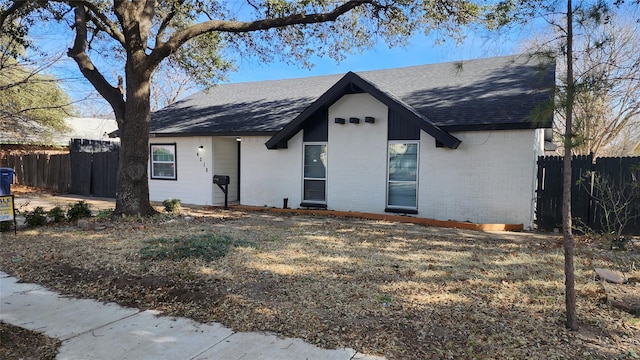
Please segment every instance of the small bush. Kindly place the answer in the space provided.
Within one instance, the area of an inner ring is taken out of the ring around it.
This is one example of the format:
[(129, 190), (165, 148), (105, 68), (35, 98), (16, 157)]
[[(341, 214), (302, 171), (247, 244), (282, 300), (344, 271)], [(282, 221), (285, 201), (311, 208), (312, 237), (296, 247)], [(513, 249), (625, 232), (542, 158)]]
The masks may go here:
[(164, 200), (162, 204), (163, 204), (166, 212), (171, 213), (179, 213), (181, 208), (181, 204), (179, 199), (168, 199)]
[(71, 221), (75, 221), (81, 218), (91, 217), (92, 215), (87, 203), (83, 200), (82, 200), (72, 205), (70, 203), (67, 213), (67, 218)]
[(61, 208), (57, 206), (48, 211), (48, 215), (54, 223), (60, 223), (66, 220), (66, 215), (65, 211)]
[(0, 223), (0, 232), (4, 232), (12, 229), (13, 225), (13, 221), (3, 221), (1, 222)]
[(35, 227), (42, 226), (47, 224), (47, 213), (42, 207), (38, 206), (31, 211), (25, 211), (23, 214), (25, 218), (25, 222), (28, 227)]
[(107, 208), (109, 209), (105, 209), (99, 210), (97, 214), (96, 213), (96, 218), (100, 219), (101, 220), (105, 220), (110, 219), (113, 213), (114, 209), (112, 208)]
[(144, 241), (147, 245), (139, 250), (139, 254), (143, 260), (160, 260), (169, 259), (174, 260), (190, 258), (200, 258), (206, 260), (213, 260), (226, 256), (231, 247), (242, 246), (252, 246), (252, 243), (242, 240), (235, 239), (225, 235), (219, 235), (208, 234), (184, 238), (162, 239), (155, 239)]

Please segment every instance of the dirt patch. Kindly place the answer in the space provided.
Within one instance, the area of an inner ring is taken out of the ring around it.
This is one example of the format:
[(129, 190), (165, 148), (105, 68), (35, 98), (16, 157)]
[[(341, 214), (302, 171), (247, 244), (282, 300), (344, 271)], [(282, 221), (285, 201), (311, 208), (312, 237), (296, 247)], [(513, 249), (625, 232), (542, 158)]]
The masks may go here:
[[(64, 293), (146, 309), (156, 309), (167, 315), (186, 316), (203, 322), (216, 321), (240, 331), (271, 331), (329, 348), (350, 347), (364, 353), (383, 355), (391, 359), (463, 358), (632, 358), (640, 353), (640, 320), (635, 316), (609, 307), (602, 301), (606, 297), (600, 283), (594, 280), (594, 267), (613, 268), (633, 263), (638, 257), (637, 247), (617, 256), (629, 257), (620, 262), (608, 251), (589, 241), (576, 240), (576, 272), (580, 331), (571, 332), (564, 329), (564, 283), (561, 239), (553, 236), (519, 233), (486, 233), (375, 220), (208, 209), (183, 209), (183, 217), (160, 216), (150, 219), (129, 218), (99, 223), (95, 230), (82, 230), (69, 224), (19, 231), (17, 236), (3, 234), (0, 269), (25, 281), (42, 284)], [(210, 261), (196, 259), (144, 261), (138, 253), (148, 239), (197, 236), (203, 234), (227, 235), (254, 245), (234, 247), (225, 257)], [(626, 269), (627, 276), (640, 276), (636, 263)]]
[(50, 338), (42, 334), (4, 323), (0, 322), (0, 358), (7, 360), (51, 360), (55, 359), (62, 341)]

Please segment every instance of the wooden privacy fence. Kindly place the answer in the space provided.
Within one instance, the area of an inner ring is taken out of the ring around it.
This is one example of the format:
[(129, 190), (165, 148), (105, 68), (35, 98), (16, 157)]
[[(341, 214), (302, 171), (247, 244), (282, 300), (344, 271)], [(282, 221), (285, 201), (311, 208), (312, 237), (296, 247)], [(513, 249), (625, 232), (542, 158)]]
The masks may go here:
[(119, 144), (105, 141), (85, 140), (73, 139), (70, 143), (70, 153), (55, 155), (43, 153), (37, 154), (20, 154), (8, 155), (3, 159), (2, 164), (14, 169), (15, 173), (14, 181), (19, 184), (46, 189), (61, 193), (69, 193), (87, 196), (106, 197), (116, 197), (117, 172), (119, 153)]
[[(572, 157), (572, 197), (571, 201), (572, 221), (575, 226), (591, 229), (597, 231), (608, 231), (606, 221), (604, 209), (611, 210), (615, 205), (603, 203), (603, 200), (624, 200), (626, 204), (623, 215), (628, 221), (623, 230), (624, 234), (640, 234), (640, 178), (640, 157), (597, 158), (594, 163), (592, 154)], [(563, 157), (556, 156), (538, 157), (538, 164), (536, 218), (536, 223), (539, 230), (550, 231), (555, 228), (562, 229), (562, 195), (563, 173)]]
[(3, 162), (8, 167), (13, 168), (15, 172), (14, 182), (24, 185), (46, 189), (57, 192), (66, 193), (69, 191), (71, 182), (70, 163), (70, 159), (68, 154), (59, 154), (53, 155), (42, 153), (40, 154), (23, 154), (7, 155)]
[(114, 198), (116, 195), (117, 173), (119, 151), (113, 151), (111, 152), (88, 153), (86, 152), (73, 152), (69, 154), (70, 158), (70, 164), (71, 182), (70, 193), (87, 196), (92, 195), (98, 197), (107, 197)]

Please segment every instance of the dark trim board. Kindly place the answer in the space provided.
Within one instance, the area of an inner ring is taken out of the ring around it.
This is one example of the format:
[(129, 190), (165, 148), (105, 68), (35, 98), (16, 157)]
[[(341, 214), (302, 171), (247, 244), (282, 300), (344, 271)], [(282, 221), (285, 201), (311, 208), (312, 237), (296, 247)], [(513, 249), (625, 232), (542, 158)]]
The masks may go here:
[(301, 202), (300, 207), (307, 208), (326, 209), (328, 205), (319, 203)]
[(418, 210), (414, 209), (410, 209), (394, 208), (387, 207), (386, 209), (385, 207), (385, 212), (391, 213), (408, 214), (418, 214)]

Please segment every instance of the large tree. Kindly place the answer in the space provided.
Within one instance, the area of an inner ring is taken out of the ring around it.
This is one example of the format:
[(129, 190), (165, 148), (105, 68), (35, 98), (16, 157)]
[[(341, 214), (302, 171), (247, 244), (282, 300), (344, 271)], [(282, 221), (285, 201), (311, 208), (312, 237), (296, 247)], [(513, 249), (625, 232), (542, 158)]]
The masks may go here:
[[(148, 138), (150, 115), (150, 85), (153, 72), (164, 60), (171, 58), (194, 74), (214, 79), (227, 65), (219, 54), (221, 49), (231, 49), (242, 55), (250, 55), (266, 61), (278, 56), (292, 63), (308, 65), (311, 55), (328, 56), (341, 60), (350, 50), (370, 48), (381, 37), (391, 45), (401, 44), (415, 32), (437, 30), (443, 33), (454, 33), (478, 19), (486, 8), (471, 0), (269, 0), (223, 1), (178, 0), (156, 1), (149, 0), (77, 1), (14, 1), (0, 0), (0, 25), (3, 32), (15, 38), (27, 39), (30, 24), (59, 21), (68, 24), (73, 31), (73, 39), (68, 52), (84, 76), (111, 106), (119, 126), (121, 145), (115, 214), (147, 215), (155, 212), (149, 203), (148, 184)], [(111, 83), (100, 69), (106, 58), (113, 60), (121, 59), (122, 81)], [(182, 51), (189, 46), (192, 52)]]

